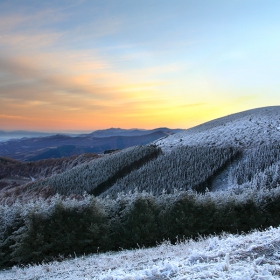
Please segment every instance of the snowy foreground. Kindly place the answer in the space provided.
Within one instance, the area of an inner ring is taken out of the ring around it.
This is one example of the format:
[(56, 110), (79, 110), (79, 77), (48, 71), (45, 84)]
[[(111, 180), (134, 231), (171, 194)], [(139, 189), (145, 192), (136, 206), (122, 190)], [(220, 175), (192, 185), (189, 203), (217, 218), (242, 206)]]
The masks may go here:
[(119, 279), (131, 280), (136, 279), (156, 280), (163, 279), (274, 279), (280, 279), (280, 228), (271, 228), (263, 232), (253, 232), (247, 235), (231, 235), (215, 236), (196, 242), (191, 240), (177, 245), (171, 245), (167, 242), (155, 248), (133, 250), (114, 253), (96, 254), (88, 257), (84, 257), (41, 265), (22, 268), (15, 267), (10, 270), (0, 272), (0, 279), (4, 280), (9, 279), (100, 279), (108, 280)]

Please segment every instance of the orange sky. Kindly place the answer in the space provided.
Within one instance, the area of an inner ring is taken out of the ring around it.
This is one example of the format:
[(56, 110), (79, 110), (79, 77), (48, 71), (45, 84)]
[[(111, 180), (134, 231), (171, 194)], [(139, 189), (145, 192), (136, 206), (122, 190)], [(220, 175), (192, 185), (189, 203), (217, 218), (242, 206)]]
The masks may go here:
[(94, 3), (90, 1), (69, 1), (40, 2), (26, 1), (14, 5), (13, 1), (0, 1), (0, 130), (75, 131), (89, 131), (111, 127), (132, 128), (153, 128), (158, 127), (187, 128), (208, 120), (251, 108), (272, 105), (279, 105), (280, 39), (279, 31), (280, 21), (276, 12), (280, 5), (277, 1), (269, 7), (256, 0), (253, 7), (250, 1), (226, 3), (222, 1), (213, 1), (210, 6), (203, 1), (179, 1), (172, 4), (168, 1), (141, 2), (133, 5), (128, 1), (102, 1)]

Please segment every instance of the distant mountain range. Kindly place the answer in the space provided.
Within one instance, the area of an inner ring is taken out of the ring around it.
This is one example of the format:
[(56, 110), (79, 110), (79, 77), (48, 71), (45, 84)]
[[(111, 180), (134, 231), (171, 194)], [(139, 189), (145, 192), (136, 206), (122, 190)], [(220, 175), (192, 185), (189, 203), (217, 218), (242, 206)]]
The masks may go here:
[(97, 130), (87, 135), (89, 135), (93, 137), (99, 137), (97, 138), (116, 136), (139, 136), (151, 134), (151, 133), (162, 132), (169, 134), (173, 134), (182, 131), (182, 129), (171, 129), (164, 127), (160, 128), (158, 128), (151, 130), (131, 129), (112, 128), (103, 130)]
[(29, 161), (34, 161), (42, 159), (66, 157), (86, 153), (102, 153), (105, 151), (111, 151), (137, 145), (144, 145), (161, 138), (166, 137), (183, 130), (180, 129), (159, 128), (151, 130), (129, 129), (112, 128), (108, 129), (95, 131), (89, 134), (83, 134), (74, 136), (59, 134), (53, 135), (46, 133), (22, 131), (8, 132), (0, 131), (0, 137), (3, 135), (15, 137), (20, 135), (24, 137), (20, 139), (13, 139), (0, 143), (0, 156), (10, 157), (18, 160)]
[(30, 138), (33, 137), (41, 137), (53, 135), (52, 133), (39, 132), (29, 131), (6, 131), (0, 130), (0, 142), (9, 141), (7, 140), (14, 139), (18, 139), (26, 137)]

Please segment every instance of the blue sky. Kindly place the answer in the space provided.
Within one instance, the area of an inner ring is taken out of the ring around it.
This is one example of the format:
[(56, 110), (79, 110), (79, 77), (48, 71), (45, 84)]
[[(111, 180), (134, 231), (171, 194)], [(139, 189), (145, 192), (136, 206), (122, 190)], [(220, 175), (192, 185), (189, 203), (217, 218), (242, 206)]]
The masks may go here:
[(5, 130), (24, 129), (46, 131), (66, 131), (75, 130), (88, 131), (108, 127), (137, 128), (151, 128), (163, 126), (187, 128), (217, 117), (252, 108), (273, 105), (279, 105), (280, 37), (279, 1), (206, 1), (116, 1), (11, 1), (0, 1), (0, 128)]

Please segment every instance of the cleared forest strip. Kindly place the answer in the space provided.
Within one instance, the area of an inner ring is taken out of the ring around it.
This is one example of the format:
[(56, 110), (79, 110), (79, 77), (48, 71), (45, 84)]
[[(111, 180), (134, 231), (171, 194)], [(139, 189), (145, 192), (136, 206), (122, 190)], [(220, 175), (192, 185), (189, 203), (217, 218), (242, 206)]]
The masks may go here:
[(234, 158), (239, 153), (238, 149), (229, 147), (225, 148), (203, 147), (204, 146), (197, 147), (183, 146), (174, 149), (172, 152), (160, 156), (154, 160), (148, 162), (141, 168), (130, 173), (125, 177), (118, 180), (113, 187), (103, 194), (103, 196), (108, 195), (115, 198), (119, 192), (127, 193), (136, 189), (140, 191), (146, 191), (158, 195), (164, 192), (170, 193), (175, 189), (187, 190), (192, 189), (199, 191), (204, 191), (208, 185), (208, 181), (220, 170)]
[(93, 189), (94, 190), (88, 193), (93, 195), (97, 196), (101, 194), (113, 186), (113, 185), (118, 179), (123, 177), (127, 175), (133, 171), (139, 168), (148, 162), (158, 157), (160, 153), (160, 149), (159, 151), (158, 149), (146, 155), (138, 160), (137, 160), (117, 171), (117, 173), (110, 177), (105, 181), (100, 184)]
[(126, 149), (116, 153), (104, 157), (85, 164), (83, 164), (63, 173), (35, 183), (30, 184), (30, 188), (34, 188), (44, 186), (49, 186), (53, 188), (56, 193), (63, 195), (69, 195), (74, 194), (81, 195), (85, 192), (93, 194), (101, 193), (117, 180), (121, 176), (123, 176), (143, 164), (159, 155), (162, 151), (160, 149), (153, 146), (138, 146)]

